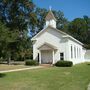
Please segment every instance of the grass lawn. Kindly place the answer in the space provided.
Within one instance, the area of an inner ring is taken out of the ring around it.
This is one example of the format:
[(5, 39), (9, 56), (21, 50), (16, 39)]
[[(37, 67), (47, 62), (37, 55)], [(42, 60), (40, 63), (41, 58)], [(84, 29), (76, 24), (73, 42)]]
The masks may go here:
[(7, 73), (0, 78), (0, 90), (86, 90), (87, 86), (90, 81), (90, 64), (84, 63), (86, 64), (82, 64), (76, 65), (70, 68), (71, 67), (65, 68), (67, 67), (62, 68), (60, 67), (56, 67), (44, 68), (40, 69), (28, 70), (24, 71), (16, 72)]

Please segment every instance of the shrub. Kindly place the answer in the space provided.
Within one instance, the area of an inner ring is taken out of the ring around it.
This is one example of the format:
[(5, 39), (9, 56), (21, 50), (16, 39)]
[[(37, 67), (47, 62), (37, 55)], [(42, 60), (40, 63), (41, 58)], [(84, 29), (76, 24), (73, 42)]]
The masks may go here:
[(62, 67), (71, 67), (73, 65), (72, 61), (59, 61), (55, 63), (55, 66)]
[(31, 66), (35, 66), (39, 64), (37, 61), (33, 60), (26, 60), (25, 63), (25, 65)]

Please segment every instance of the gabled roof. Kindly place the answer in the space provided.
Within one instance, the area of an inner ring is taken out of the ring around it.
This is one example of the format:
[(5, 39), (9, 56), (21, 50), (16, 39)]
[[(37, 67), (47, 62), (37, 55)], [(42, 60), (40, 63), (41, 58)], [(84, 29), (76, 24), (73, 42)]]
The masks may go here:
[(54, 29), (55, 30), (64, 35), (63, 38), (68, 38), (80, 44), (81, 45), (85, 45), (73, 37), (62, 31), (57, 29), (50, 26), (49, 26), (47, 27), (42, 30), (31, 39), (32, 41), (36, 40), (37, 37), (43, 33), (48, 30), (48, 28)]
[(46, 42), (44, 43), (37, 48), (40, 50), (50, 50), (48, 49), (53, 50), (51, 49), (56, 50), (57, 50), (57, 47), (54, 46)]
[(54, 19), (56, 21), (57, 21), (54, 15), (50, 9), (49, 11), (45, 19), (45, 20), (49, 20)]
[(63, 36), (63, 38), (68, 38), (72, 40), (73, 40), (81, 45), (85, 45), (73, 37), (67, 34), (66, 36)]
[(30, 40), (33, 40), (31, 41), (36, 40), (37, 37), (43, 33), (48, 30), (48, 28), (54, 29), (55, 30), (64, 35), (68, 35), (66, 33), (61, 31), (57, 29), (52, 27), (49, 25), (49, 26), (43, 29)]

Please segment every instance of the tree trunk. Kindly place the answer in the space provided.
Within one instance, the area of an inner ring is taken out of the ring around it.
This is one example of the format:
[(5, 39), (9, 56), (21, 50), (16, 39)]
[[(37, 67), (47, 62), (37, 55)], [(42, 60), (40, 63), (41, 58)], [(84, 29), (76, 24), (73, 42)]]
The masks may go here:
[(7, 62), (8, 64), (9, 65), (10, 65), (11, 57), (9, 57)]

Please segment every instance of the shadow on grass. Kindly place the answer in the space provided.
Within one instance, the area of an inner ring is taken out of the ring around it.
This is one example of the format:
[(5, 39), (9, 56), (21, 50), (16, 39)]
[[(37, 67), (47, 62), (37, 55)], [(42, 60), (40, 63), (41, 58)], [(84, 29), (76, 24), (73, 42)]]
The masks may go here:
[(90, 65), (90, 63), (86, 64), (89, 65)]
[(0, 78), (2, 78), (6, 76), (6, 74), (2, 73), (0, 73)]

